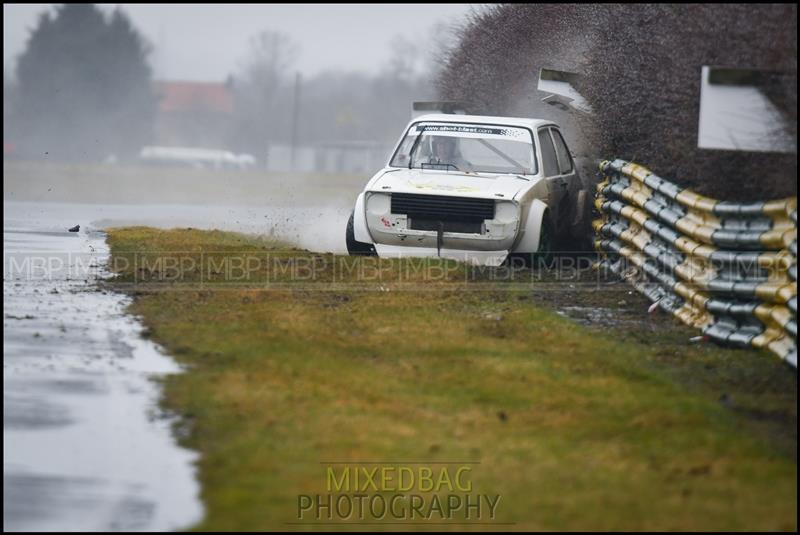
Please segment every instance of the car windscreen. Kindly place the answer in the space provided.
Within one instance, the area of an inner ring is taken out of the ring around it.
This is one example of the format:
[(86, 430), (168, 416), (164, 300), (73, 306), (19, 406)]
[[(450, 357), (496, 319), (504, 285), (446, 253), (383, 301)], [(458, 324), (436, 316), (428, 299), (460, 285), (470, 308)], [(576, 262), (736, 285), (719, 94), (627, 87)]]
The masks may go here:
[(530, 131), (524, 128), (505, 126), (447, 123), (427, 123), (423, 122), (412, 125), (391, 160), (390, 166), (425, 169), (437, 169), (467, 172), (530, 174), (536, 174), (537, 168), (534, 149)]

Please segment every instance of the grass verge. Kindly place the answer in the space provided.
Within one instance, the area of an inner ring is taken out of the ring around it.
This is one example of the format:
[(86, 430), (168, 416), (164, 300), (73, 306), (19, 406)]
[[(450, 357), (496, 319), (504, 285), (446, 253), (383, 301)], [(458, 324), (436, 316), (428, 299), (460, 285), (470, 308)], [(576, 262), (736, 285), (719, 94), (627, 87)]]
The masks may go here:
[[(434, 525), (438, 528), (558, 530), (797, 530), (796, 374), (769, 353), (729, 350), (686, 342), (691, 333), (664, 315), (655, 320), (640, 316), (606, 323), (563, 317), (563, 309), (589, 303), (591, 309), (614, 311), (640, 299), (617, 286), (614, 295), (563, 282), (512, 284), (484, 276), (465, 284), (465, 266), (443, 261), (409, 270), (409, 261), (341, 258), (292, 249), (254, 237), (218, 232), (128, 228), (108, 232), (116, 277), (111, 285), (136, 295), (131, 312), (142, 317), (151, 336), (187, 367), (187, 373), (166, 377), (163, 406), (180, 415), (182, 442), (201, 453), (199, 471), (206, 514), (199, 530), (339, 529), (339, 525), (295, 525), (327, 518), (298, 517), (298, 495), (328, 494), (326, 472), (332, 463), (392, 462), (395, 466), (439, 468), (469, 462), (472, 495), (501, 495), (494, 518), (481, 517), (482, 525)], [(261, 259), (231, 283), (231, 266), (252, 257)], [(315, 280), (296, 284), (298, 267), (315, 266)], [(450, 522), (480, 520), (456, 510)], [(360, 267), (382, 275), (365, 282)], [(397, 524), (366, 526), (396, 530)]]

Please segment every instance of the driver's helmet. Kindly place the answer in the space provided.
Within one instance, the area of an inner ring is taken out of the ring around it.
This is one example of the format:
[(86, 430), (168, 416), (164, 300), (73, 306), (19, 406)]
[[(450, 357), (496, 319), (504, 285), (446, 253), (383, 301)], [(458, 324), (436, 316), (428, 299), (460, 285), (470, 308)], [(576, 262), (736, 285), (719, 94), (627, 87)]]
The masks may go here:
[(458, 143), (458, 139), (454, 137), (434, 136), (431, 141), (432, 155), (435, 158), (451, 158), (455, 156), (457, 152)]

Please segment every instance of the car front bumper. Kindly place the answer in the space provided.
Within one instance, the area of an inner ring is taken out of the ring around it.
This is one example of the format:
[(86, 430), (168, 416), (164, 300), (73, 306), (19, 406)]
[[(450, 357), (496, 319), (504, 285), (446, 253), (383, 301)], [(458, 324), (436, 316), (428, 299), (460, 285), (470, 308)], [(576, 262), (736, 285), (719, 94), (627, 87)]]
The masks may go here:
[[(468, 252), (503, 253), (503, 257), (512, 248), (520, 228), (520, 206), (512, 201), (493, 201), (495, 205), (494, 217), (474, 224), (475, 228), (473, 232), (465, 232), (448, 230), (448, 223), (444, 223), (440, 229), (434, 230), (416, 228), (414, 214), (393, 213), (389, 194), (374, 193), (366, 198), (365, 214), (367, 226), (379, 255), (381, 252), (380, 245), (387, 253), (391, 248), (404, 249), (408, 255), (427, 256), (426, 252), (444, 250)], [(429, 226), (432, 220), (436, 220), (436, 216), (425, 216), (425, 223)]]
[(454, 260), (473, 265), (490, 266), (500, 266), (505, 260), (508, 255), (509, 251), (505, 250), (497, 251), (481, 251), (446, 248), (415, 247), (375, 244), (376, 251), (379, 257), (396, 258), (436, 258), (436, 257)]

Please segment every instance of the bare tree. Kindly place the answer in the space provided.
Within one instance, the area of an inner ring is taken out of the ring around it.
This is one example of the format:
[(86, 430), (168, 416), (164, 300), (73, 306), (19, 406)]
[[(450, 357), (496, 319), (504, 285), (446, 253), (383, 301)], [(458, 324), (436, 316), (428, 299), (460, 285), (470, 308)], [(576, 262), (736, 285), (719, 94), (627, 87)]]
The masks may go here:
[(265, 158), (269, 143), (276, 140), (275, 133), (281, 130), (287, 120), (286, 110), (278, 104), (280, 92), (290, 77), (291, 69), (299, 54), (299, 47), (287, 34), (277, 31), (265, 30), (250, 38), (248, 55), (234, 80), (235, 105), (236, 109), (235, 145)]
[(390, 44), (391, 55), (383, 70), (390, 76), (402, 79), (410, 79), (417, 75), (419, 58), (421, 58), (420, 47), (414, 42), (402, 35), (398, 34), (393, 37)]

